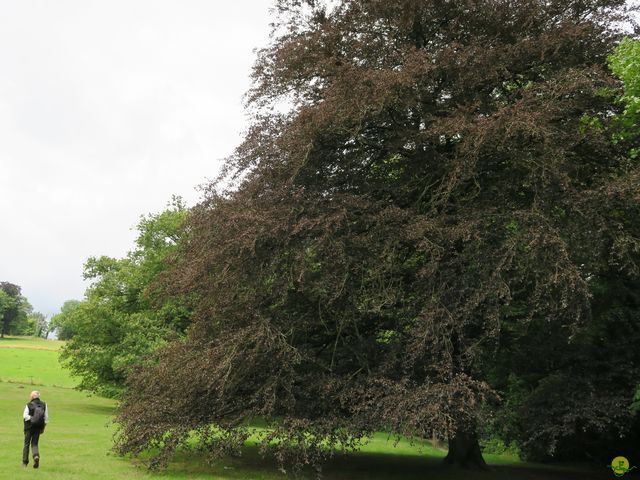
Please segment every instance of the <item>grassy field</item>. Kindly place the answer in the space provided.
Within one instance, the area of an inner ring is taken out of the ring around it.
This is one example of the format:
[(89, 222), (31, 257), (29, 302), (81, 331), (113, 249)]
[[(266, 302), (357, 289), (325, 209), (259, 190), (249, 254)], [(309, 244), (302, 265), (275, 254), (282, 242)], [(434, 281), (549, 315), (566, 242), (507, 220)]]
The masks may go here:
[(41, 385), (71, 388), (76, 384), (67, 371), (61, 368), (58, 361), (58, 351), (64, 342), (18, 337), (10, 337), (0, 340), (0, 381), (8, 381), (37, 386)]
[[(118, 479), (203, 479), (235, 480), (282, 480), (294, 477), (280, 473), (272, 461), (260, 458), (254, 447), (249, 445), (241, 458), (228, 458), (211, 465), (202, 459), (184, 453), (178, 456), (166, 471), (151, 474), (135, 462), (115, 456), (109, 452), (114, 428), (110, 421), (116, 405), (114, 401), (84, 394), (72, 389), (74, 381), (58, 364), (57, 357), (61, 342), (15, 338), (0, 340), (0, 479), (30, 478), (36, 475), (43, 480)], [(551, 469), (520, 463), (517, 459), (506, 456), (484, 456), (493, 468), (488, 472), (475, 472), (441, 468), (441, 459), (447, 452), (432, 447), (428, 442), (416, 447), (402, 441), (396, 446), (383, 434), (378, 434), (357, 454), (339, 458), (327, 464), (323, 472), (326, 479), (375, 480), (408, 479), (458, 480), (462, 479), (499, 480), (608, 479), (614, 476), (607, 470), (579, 472), (560, 468)], [(50, 424), (41, 440), (42, 467), (35, 472), (33, 468), (23, 469), (21, 465), (22, 425), (21, 413), (32, 389), (41, 389), (43, 399), (50, 405)], [(315, 478), (310, 471), (296, 478)]]

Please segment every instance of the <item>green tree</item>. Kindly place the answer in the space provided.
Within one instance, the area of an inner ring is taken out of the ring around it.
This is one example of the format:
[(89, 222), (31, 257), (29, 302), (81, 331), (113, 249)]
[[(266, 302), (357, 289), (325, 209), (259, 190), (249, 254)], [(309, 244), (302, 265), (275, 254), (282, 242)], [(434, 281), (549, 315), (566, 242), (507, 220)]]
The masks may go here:
[[(621, 79), (624, 84), (624, 94), (620, 100), (625, 107), (624, 112), (618, 116), (621, 128), (616, 134), (616, 140), (622, 140), (632, 138), (637, 138), (639, 134), (640, 116), (640, 63), (638, 60), (640, 57), (640, 41), (634, 40), (630, 38), (625, 38), (620, 43), (613, 54), (609, 58), (609, 66), (616, 76)], [(636, 148), (630, 152), (635, 159), (640, 153), (640, 151)]]
[(29, 334), (37, 337), (46, 338), (51, 330), (51, 326), (50, 322), (44, 314), (40, 312), (33, 312), (28, 315), (27, 319), (29, 326), (30, 332)]
[(15, 301), (14, 297), (9, 294), (2, 288), (0, 291), (0, 319), (2, 319), (2, 328), (0, 332), (0, 338), (3, 338), (6, 329), (5, 324), (5, 314), (10, 315), (15, 306)]
[(63, 340), (68, 340), (74, 337), (75, 332), (73, 326), (74, 322), (74, 316), (81, 304), (81, 302), (77, 300), (68, 300), (63, 305), (60, 312), (51, 318), (50, 326), (50, 330), (55, 332), (58, 339)]
[(62, 338), (68, 340), (62, 351), (61, 360), (73, 373), (81, 379), (80, 388), (109, 396), (118, 396), (130, 368), (144, 361), (148, 355), (168, 340), (180, 336), (188, 324), (189, 312), (175, 300), (167, 299), (151, 286), (167, 267), (167, 260), (175, 250), (180, 238), (187, 211), (180, 199), (175, 198), (169, 208), (158, 214), (142, 217), (138, 225), (138, 236), (135, 249), (124, 258), (118, 259), (107, 257), (91, 258), (85, 263), (84, 277), (92, 281), (82, 302), (66, 301), (61, 313), (54, 317), (53, 322)]
[(0, 334), (0, 338), (4, 338), (5, 334), (24, 335), (31, 335), (27, 317), (31, 313), (32, 308), (28, 301), (21, 293), (21, 288), (17, 285), (7, 282), (0, 282), (0, 291), (5, 293), (0, 299), (0, 314), (2, 314), (2, 330)]
[(26, 298), (22, 297), (20, 300), (20, 310), (15, 322), (10, 327), (9, 333), (13, 335), (24, 336), (36, 336), (39, 329), (38, 327), (39, 315), (42, 315), (44, 323), (46, 321), (46, 317), (38, 312), (34, 312), (33, 308)]
[[(379, 429), (413, 437), (445, 436), (450, 441), (447, 463), (483, 466), (477, 430), (510, 376), (497, 365), (510, 363), (510, 350), (531, 360), (538, 344), (567, 348), (574, 334), (593, 331), (595, 280), (610, 276), (629, 287), (638, 277), (637, 223), (629, 220), (638, 206), (638, 164), (629, 161), (630, 137), (611, 145), (621, 86), (607, 70), (607, 58), (616, 43), (624, 2), (615, 0), (494, 2), (389, 0), (384, 2), (345, 0), (335, 2), (280, 0), (273, 44), (259, 53), (249, 103), (258, 112), (251, 130), (226, 167), (235, 190), (212, 185), (204, 201), (192, 211), (176, 267), (163, 281), (167, 289), (193, 300), (193, 324), (186, 339), (170, 345), (132, 376), (120, 412), (119, 452), (137, 453), (150, 446), (159, 447), (156, 461), (162, 462), (196, 430), (204, 445), (215, 453), (238, 447), (249, 434), (243, 422), (258, 415), (269, 421), (261, 445), (298, 464), (315, 462), (333, 450), (356, 448), (359, 441)], [(274, 113), (283, 100), (293, 107), (286, 115)], [(590, 410), (591, 405), (577, 396), (569, 399)]]

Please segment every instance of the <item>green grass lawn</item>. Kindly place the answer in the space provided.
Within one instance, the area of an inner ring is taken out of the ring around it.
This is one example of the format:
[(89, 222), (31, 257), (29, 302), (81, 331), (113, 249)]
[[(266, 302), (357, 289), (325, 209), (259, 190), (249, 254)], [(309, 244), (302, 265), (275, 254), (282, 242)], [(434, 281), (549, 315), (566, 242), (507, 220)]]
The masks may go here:
[[(37, 477), (42, 480), (121, 479), (206, 479), (233, 480), (282, 480), (295, 477), (282, 474), (272, 460), (260, 458), (254, 446), (248, 446), (241, 458), (229, 458), (210, 464), (200, 457), (185, 452), (178, 455), (166, 471), (152, 474), (137, 463), (111, 454), (110, 449), (114, 426), (110, 423), (115, 407), (114, 401), (84, 394), (72, 389), (75, 381), (58, 365), (57, 354), (62, 342), (16, 338), (0, 339), (0, 479), (17, 479)], [(441, 461), (446, 452), (432, 447), (428, 441), (414, 446), (404, 441), (395, 446), (393, 440), (381, 433), (376, 435), (359, 453), (338, 458), (326, 464), (323, 477), (329, 480), (347, 479), (356, 480), (426, 479), (441, 480), (477, 479), (482, 480), (555, 480), (566, 479), (583, 480), (612, 478), (612, 474), (604, 468), (598, 472), (583, 472), (525, 464), (512, 457), (485, 455), (486, 460), (493, 466), (490, 472), (474, 472), (442, 468)], [(40, 389), (43, 400), (50, 405), (50, 424), (41, 440), (41, 468), (35, 472), (33, 468), (22, 469), (21, 454), (23, 437), (21, 415), (32, 389)], [(313, 472), (305, 472), (297, 478), (314, 479)]]
[(58, 351), (64, 342), (29, 338), (9, 337), (0, 340), (0, 381), (20, 382), (24, 384), (33, 385), (35, 390), (39, 385), (66, 387), (71, 388), (76, 384), (66, 369), (62, 369), (58, 361)]

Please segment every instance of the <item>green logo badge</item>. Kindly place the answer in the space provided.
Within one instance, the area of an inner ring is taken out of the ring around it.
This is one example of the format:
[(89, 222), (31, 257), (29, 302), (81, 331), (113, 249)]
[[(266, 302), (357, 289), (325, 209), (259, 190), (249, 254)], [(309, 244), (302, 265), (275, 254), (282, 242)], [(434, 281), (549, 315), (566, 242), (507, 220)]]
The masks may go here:
[(632, 470), (636, 468), (635, 466), (631, 467), (627, 458), (620, 456), (613, 458), (610, 467), (616, 477), (621, 477)]

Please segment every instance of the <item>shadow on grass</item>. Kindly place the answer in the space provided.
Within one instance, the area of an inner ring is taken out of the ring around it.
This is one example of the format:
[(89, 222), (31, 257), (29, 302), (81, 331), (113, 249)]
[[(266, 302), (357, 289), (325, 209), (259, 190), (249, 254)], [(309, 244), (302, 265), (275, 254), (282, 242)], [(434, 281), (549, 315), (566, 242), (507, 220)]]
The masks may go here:
[(336, 459), (327, 465), (325, 469), (327, 478), (380, 480), (393, 479), (422, 480), (426, 478), (437, 480), (456, 480), (467, 479), (490, 480), (592, 480), (609, 478), (604, 471), (600, 475), (596, 472), (542, 466), (538, 465), (534, 467), (524, 463), (517, 465), (490, 465), (488, 471), (469, 470), (444, 466), (442, 458), (426, 456), (394, 455), (389, 453), (379, 453), (375, 454), (354, 454)]
[[(442, 458), (425, 455), (423, 456), (386, 453), (357, 453), (337, 456), (324, 464), (322, 472), (324, 480), (465, 480), (469, 479), (488, 480), (602, 480), (610, 478), (610, 474), (604, 469), (600, 471), (586, 471), (526, 464), (505, 466), (492, 466), (486, 471), (468, 470), (443, 466)], [(246, 446), (241, 457), (228, 457), (208, 463), (200, 453), (182, 452), (177, 455), (167, 471), (158, 473), (158, 477), (203, 478), (216, 478), (232, 480), (283, 480), (288, 479), (311, 480), (316, 478), (316, 472), (309, 467), (297, 474), (290, 472), (286, 475), (280, 472), (276, 461), (272, 457), (262, 458), (256, 446)]]
[(110, 418), (114, 414), (116, 407), (107, 405), (97, 405), (91, 404), (77, 403), (77, 404), (70, 406), (76, 414), (87, 414), (109, 416)]

